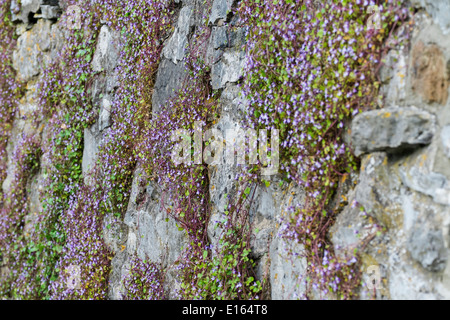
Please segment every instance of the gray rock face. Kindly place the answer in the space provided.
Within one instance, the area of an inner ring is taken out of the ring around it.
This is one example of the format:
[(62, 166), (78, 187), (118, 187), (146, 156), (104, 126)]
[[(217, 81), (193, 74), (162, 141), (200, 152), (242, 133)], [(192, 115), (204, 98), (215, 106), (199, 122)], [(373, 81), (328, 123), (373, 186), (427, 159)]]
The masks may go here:
[(418, 224), (413, 230), (410, 236), (407, 247), (413, 259), (417, 261), (426, 269), (432, 272), (440, 272), (444, 270), (447, 262), (447, 251), (445, 247), (441, 230), (436, 230), (430, 229), (426, 224)]
[(44, 67), (46, 61), (45, 56), (52, 46), (51, 21), (40, 19), (32, 29), (23, 33), (19, 38), (17, 44), (17, 48), (13, 53), (13, 66), (17, 73), (18, 80), (27, 82), (40, 73), (42, 67)]
[(179, 231), (174, 220), (172, 220), (161, 206), (159, 194), (149, 186), (147, 186), (147, 196), (151, 198), (147, 200), (141, 205), (142, 209), (146, 205), (146, 210), (141, 209), (137, 209), (135, 216), (135, 220), (134, 224), (138, 226), (136, 232), (136, 247), (138, 256), (153, 262), (162, 264), (168, 266), (180, 257), (182, 249), (185, 245), (185, 235), (184, 231)]
[[(295, 241), (285, 238), (283, 231), (285, 227), (286, 219), (291, 212), (297, 208), (304, 206), (305, 200), (305, 191), (301, 188), (293, 183), (289, 185), (285, 183), (280, 186), (279, 181), (274, 180), (266, 191), (274, 201), (267, 199), (267, 195), (262, 194), (261, 200), (258, 210), (260, 215), (267, 217), (273, 214), (273, 223), (271, 227), (273, 231), (269, 245), (269, 251), (267, 254), (270, 260), (270, 272), (269, 277), (271, 285), (271, 298), (276, 300), (299, 299), (303, 297), (306, 292), (305, 284), (307, 263), (302, 245)], [(265, 260), (261, 259), (262, 263)]]
[(161, 263), (165, 262), (171, 264), (180, 257), (183, 246), (184, 234), (180, 231), (178, 229), (173, 221), (165, 221), (169, 217), (161, 212), (154, 215), (155, 211), (150, 214), (143, 213), (140, 223), (142, 221), (142, 227), (139, 231), (138, 235), (139, 240), (137, 250), (139, 256), (146, 257), (152, 261), (157, 263)]
[(441, 138), (443, 150), (446, 156), (450, 158), (450, 126), (444, 126), (446, 127), (442, 128), (441, 134)]
[(111, 32), (107, 26), (103, 25), (100, 30), (99, 36), (98, 37), (96, 50), (91, 63), (92, 68), (94, 72), (109, 71), (109, 72), (113, 70), (117, 64), (118, 60), (118, 33), (116, 32)]
[(128, 253), (125, 251), (119, 251), (114, 257), (111, 262), (111, 266), (112, 270), (109, 277), (109, 290), (108, 295), (110, 299), (115, 300), (119, 300), (123, 299), (123, 295), (125, 290), (123, 282), (123, 279), (129, 275), (130, 266)]
[(380, 78), (383, 83), (389, 83), (389, 85), (381, 88), (383, 94), (385, 98), (385, 105), (402, 105), (406, 97), (406, 84), (405, 77), (408, 71), (407, 57), (404, 55), (403, 50), (391, 50), (384, 59), (387, 61), (385, 66), (381, 68), (380, 73)]
[(425, 174), (421, 172), (415, 167), (412, 167), (409, 172), (405, 172), (404, 170), (400, 170), (401, 177), (404, 184), (410, 188), (414, 190), (428, 195), (436, 198), (436, 191), (445, 188), (447, 184), (447, 180), (446, 177), (440, 174), (434, 173)]
[(40, 6), (41, 10), (42, 18), (51, 20), (52, 19), (56, 19), (60, 17), (62, 13), (62, 11), (59, 6), (49, 5), (42, 5)]
[(419, 146), (429, 144), (434, 136), (435, 130), (435, 120), (434, 116), (427, 112), (413, 107), (408, 108), (390, 108), (365, 112), (356, 116), (352, 123), (352, 130), (351, 137), (353, 147), (357, 156), (367, 153), (379, 151), (399, 152)]
[(242, 48), (245, 44), (245, 34), (246, 28), (242, 27), (235, 27), (234, 29), (233, 27), (229, 33), (229, 44), (231, 47)]
[(60, 17), (62, 13), (58, 0), (46, 1), (48, 0), (12, 0), (10, 9), (12, 14), (12, 18), (13, 22), (22, 22), (25, 24), (30, 24), (35, 22), (37, 18), (50, 19), (54, 20)]
[(12, 22), (21, 21), (25, 23), (31, 23), (30, 17), (31, 19), (34, 14), (38, 12), (42, 3), (43, 5), (43, 0), (12, 0), (11, 3)]
[(188, 36), (190, 29), (191, 23), (190, 23), (193, 12), (192, 8), (190, 6), (186, 6), (181, 9), (177, 27), (165, 46), (163, 50), (163, 54), (166, 58), (170, 60), (175, 64), (182, 60), (185, 55), (186, 46), (188, 42)]
[(148, 181), (142, 169), (138, 167), (135, 172), (128, 207), (122, 224), (116, 220), (114, 225), (106, 218), (104, 224), (111, 223), (111, 230), (105, 232), (109, 237), (108, 243), (112, 243), (112, 247), (115, 251), (116, 255), (113, 260), (109, 296), (113, 299), (123, 299), (123, 279), (128, 273), (131, 261), (136, 256), (143, 260), (158, 264), (167, 271), (165, 285), (170, 298), (175, 288), (175, 281), (177, 274), (172, 264), (179, 258), (187, 242), (187, 238), (184, 232), (179, 230), (174, 221), (161, 206), (161, 196), (156, 185)]
[(154, 93), (152, 99), (153, 112), (157, 112), (160, 110), (161, 106), (165, 104), (167, 100), (174, 96), (177, 90), (181, 88), (186, 78), (187, 74), (186, 66), (182, 63), (174, 64), (171, 60), (163, 59), (158, 70), (157, 77), (154, 88)]
[(433, 198), (436, 203), (437, 203), (445, 205), (450, 206), (450, 190), (447, 186), (446, 188), (442, 188), (436, 189)]
[(111, 98), (108, 96), (103, 97), (103, 98), (101, 102), (101, 106), (99, 118), (99, 130), (102, 131), (106, 128), (110, 126), (110, 116), (112, 103), (111, 102)]
[(209, 20), (210, 25), (211, 24), (217, 24), (219, 20), (226, 20), (227, 16), (231, 9), (232, 8), (233, 0), (214, 0)]
[(158, 190), (158, 187), (151, 182), (142, 182), (146, 181), (144, 176), (139, 177), (139, 168), (136, 173), (134, 182), (139, 184), (133, 186), (137, 192), (133, 194), (125, 219), (125, 223), (130, 227), (130, 232), (135, 232), (136, 238), (129, 234), (129, 239), (131, 247), (135, 244), (138, 255), (142, 258), (146, 257), (151, 261), (157, 263), (161, 263), (166, 266), (171, 264), (179, 257), (187, 239), (184, 231), (180, 231), (176, 225), (175, 221), (169, 216), (161, 204), (161, 195)]
[(271, 262), (270, 271), (270, 280), (272, 288), (272, 300), (281, 300), (296, 299), (300, 298), (305, 291), (305, 287), (304, 283), (306, 275), (306, 270), (307, 264), (306, 259), (298, 257), (303, 249), (300, 245), (292, 242), (287, 242), (283, 239), (276, 238), (272, 243), (270, 250), (270, 258)]
[(42, 189), (42, 185), (44, 182), (42, 172), (38, 172), (38, 173), (28, 179), (27, 187), (28, 197), (28, 206), (29, 214), (25, 218), (25, 222), (24, 231), (26, 237), (31, 238), (35, 232), (36, 224), (38, 218), (42, 211), (42, 205), (39, 194)]
[[(363, 212), (356, 206), (347, 206), (339, 216), (335, 225), (331, 229), (332, 239), (336, 252), (342, 257), (352, 253), (353, 250), (359, 246), (361, 242), (370, 237), (376, 230), (376, 226), (370, 226), (367, 221)], [(350, 199), (351, 203), (354, 199), (353, 197)]]
[(221, 60), (217, 63), (213, 65), (211, 74), (212, 84), (213, 89), (219, 89), (224, 87), (228, 83), (235, 83), (242, 77), (243, 73), (243, 68), (245, 64), (245, 52), (241, 51), (226, 51), (223, 56)]
[(227, 47), (228, 45), (227, 28), (225, 27), (213, 27), (212, 34), (213, 44), (213, 48), (216, 49), (222, 49)]
[(89, 184), (88, 180), (88, 174), (90, 170), (94, 167), (101, 142), (101, 135), (97, 130), (95, 125), (90, 128), (86, 128), (84, 131), (84, 145), (82, 163), (82, 172), (85, 177), (85, 183)]
[(445, 34), (448, 34), (450, 31), (450, 17), (446, 13), (450, 11), (450, 3), (445, 0), (412, 0), (411, 3), (417, 8), (425, 8), (427, 12), (431, 14), (437, 24), (439, 24)]

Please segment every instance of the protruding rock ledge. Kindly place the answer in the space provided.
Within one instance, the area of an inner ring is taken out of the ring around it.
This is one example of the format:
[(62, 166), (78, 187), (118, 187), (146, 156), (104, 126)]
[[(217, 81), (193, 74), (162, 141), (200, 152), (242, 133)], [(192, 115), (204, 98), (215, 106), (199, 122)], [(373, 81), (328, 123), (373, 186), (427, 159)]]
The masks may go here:
[(425, 111), (412, 107), (404, 108), (389, 108), (365, 112), (355, 117), (352, 123), (352, 128), (351, 139), (355, 154), (359, 156), (365, 153), (370, 153), (378, 151), (384, 151), (392, 153), (397, 153), (417, 147), (419, 145), (426, 145), (430, 143), (435, 133), (436, 121), (433, 115)]

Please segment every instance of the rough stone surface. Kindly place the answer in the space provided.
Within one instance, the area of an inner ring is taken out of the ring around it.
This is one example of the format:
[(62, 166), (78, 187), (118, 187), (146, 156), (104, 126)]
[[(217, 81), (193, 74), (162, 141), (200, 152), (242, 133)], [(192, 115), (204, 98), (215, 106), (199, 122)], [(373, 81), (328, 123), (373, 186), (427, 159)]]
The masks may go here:
[(213, 65), (211, 78), (212, 84), (213, 89), (219, 89), (224, 87), (226, 83), (231, 83), (236, 82), (240, 79), (243, 74), (243, 69), (245, 62), (245, 53), (242, 51), (228, 51), (223, 54), (223, 58), (217, 63)]
[(166, 58), (170, 60), (175, 64), (182, 60), (185, 55), (186, 46), (188, 42), (188, 36), (190, 29), (191, 23), (190, 23), (193, 12), (193, 10), (190, 6), (186, 6), (181, 9), (177, 27), (165, 46), (163, 50), (163, 54)]
[(212, 35), (213, 43), (213, 48), (216, 49), (222, 49), (227, 47), (228, 45), (227, 28), (225, 27), (213, 27)]
[(11, 0), (11, 8), (12, 18), (13, 22), (20, 21), (26, 23), (30, 23), (33, 21), (29, 18), (32, 18), (34, 14), (38, 12), (42, 3), (43, 5), (43, 0)]
[(429, 12), (434, 19), (439, 25), (443, 30), (444, 34), (448, 34), (450, 31), (450, 18), (446, 13), (450, 11), (450, 3), (445, 0), (412, 0), (411, 3), (417, 8), (425, 8), (427, 12)]
[[(91, 128), (86, 128), (84, 131), (84, 145), (82, 163), (82, 169), (83, 175), (87, 176), (90, 170), (94, 167), (101, 142), (101, 136), (93, 125)], [(84, 181), (87, 182), (87, 180)]]
[(17, 72), (18, 79), (27, 82), (40, 73), (41, 69), (46, 61), (44, 58), (44, 52), (49, 51), (51, 48), (52, 42), (51, 21), (39, 19), (35, 27), (32, 29), (23, 33), (19, 38), (17, 44), (17, 48), (13, 54), (13, 66)]
[(209, 23), (213, 24), (217, 24), (220, 20), (226, 20), (227, 16), (231, 9), (232, 8), (233, 0), (214, 0), (212, 7), (210, 16), (209, 21)]
[(92, 70), (96, 72), (107, 71), (112, 71), (117, 64), (118, 60), (118, 49), (119, 49), (117, 41), (118, 36), (116, 32), (111, 32), (107, 26), (103, 25), (100, 30), (98, 38), (96, 50), (92, 60)]
[(154, 88), (154, 93), (152, 97), (153, 112), (158, 112), (163, 105), (166, 104), (167, 100), (174, 96), (175, 92), (181, 88), (184, 81), (185, 81), (187, 74), (186, 66), (182, 63), (174, 64), (171, 60), (163, 59), (158, 70), (157, 76)]
[(116, 253), (120, 252), (124, 250), (127, 239), (128, 234), (126, 225), (122, 222), (117, 219), (114, 215), (109, 215), (105, 217), (103, 224), (103, 237), (107, 246), (108, 246), (110, 250)]
[[(180, 256), (187, 240), (185, 233), (179, 230), (175, 223), (161, 206), (161, 196), (156, 185), (146, 179), (141, 168), (138, 167), (135, 171), (129, 203), (122, 225), (116, 221), (117, 226), (109, 231), (110, 237), (115, 240), (110, 242), (117, 253), (113, 261), (113, 276), (110, 281), (110, 299), (122, 299), (123, 285), (121, 279), (128, 274), (128, 270), (132, 259), (137, 256), (141, 259), (153, 262), (160, 265), (168, 270), (166, 277), (169, 297), (175, 290), (175, 280), (177, 275), (173, 268), (173, 264)], [(108, 217), (103, 224), (109, 224)]]
[(435, 121), (434, 116), (426, 112), (413, 107), (406, 108), (389, 108), (365, 112), (356, 116), (352, 123), (352, 132), (351, 137), (353, 147), (357, 156), (370, 152), (380, 151), (399, 152), (419, 146), (429, 144), (435, 133)]
[(57, 19), (61, 16), (62, 12), (62, 11), (59, 6), (43, 5), (41, 5), (40, 8), (41, 8), (42, 18), (51, 20), (52, 19)]
[(447, 260), (447, 251), (445, 248), (444, 242), (441, 230), (430, 230), (427, 225), (417, 225), (410, 235), (408, 245), (408, 249), (413, 259), (417, 261), (426, 269), (433, 272), (439, 272), (444, 270)]
[(380, 69), (380, 77), (382, 82), (389, 85), (382, 86), (381, 91), (384, 95), (385, 105), (401, 105), (404, 103), (406, 96), (406, 76), (408, 71), (407, 58), (404, 52), (404, 48), (397, 50), (391, 50), (384, 59), (387, 63)]
[(111, 104), (111, 99), (109, 96), (105, 96), (102, 100), (99, 118), (99, 127), (100, 131), (102, 131), (106, 128), (110, 126), (110, 117), (112, 102)]
[(434, 197), (436, 196), (436, 190), (446, 187), (447, 182), (446, 177), (440, 174), (434, 173), (425, 174), (419, 171), (419, 169), (413, 166), (408, 172), (403, 171), (405, 170), (400, 170), (402, 181), (405, 185), (414, 190), (428, 195)]
[(442, 128), (441, 134), (441, 138), (443, 150), (446, 156), (450, 158), (450, 126), (444, 126), (446, 127)]
[(302, 247), (294, 243), (287, 242), (283, 239), (277, 238), (272, 242), (270, 253), (271, 264), (270, 269), (270, 277), (272, 289), (272, 300), (287, 300), (300, 298), (305, 291), (305, 287), (303, 283), (306, 272), (306, 268), (307, 264), (305, 259), (299, 257), (302, 251)]

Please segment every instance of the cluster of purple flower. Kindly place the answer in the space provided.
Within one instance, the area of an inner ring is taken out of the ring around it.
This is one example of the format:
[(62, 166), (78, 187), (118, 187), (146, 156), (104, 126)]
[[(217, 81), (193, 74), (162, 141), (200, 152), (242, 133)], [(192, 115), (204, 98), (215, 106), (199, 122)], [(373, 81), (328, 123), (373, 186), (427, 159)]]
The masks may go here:
[(103, 219), (107, 213), (120, 218), (126, 208), (128, 201), (131, 181), (136, 163), (136, 147), (141, 138), (144, 122), (149, 113), (151, 100), (148, 95), (148, 88), (152, 86), (152, 79), (157, 67), (162, 46), (161, 40), (171, 23), (169, 1), (159, 1), (143, 0), (118, 3), (111, 1), (95, 1), (90, 5), (95, 8), (90, 12), (98, 12), (97, 18), (103, 18), (111, 28), (122, 31), (125, 43), (120, 43), (117, 72), (120, 76), (119, 84), (111, 110), (111, 125), (105, 132), (96, 163), (90, 174), (94, 181), (92, 185), (81, 186), (75, 197), (69, 202), (69, 209), (64, 219), (67, 242), (63, 256), (58, 264), (61, 269), (69, 265), (80, 265), (82, 269), (81, 278), (81, 289), (64, 288), (64, 277), (58, 281), (59, 287), (54, 297), (63, 298), (75, 297), (90, 298), (106, 298), (111, 255), (102, 238)]
[[(228, 207), (227, 218), (220, 226), (223, 232), (218, 249), (210, 246), (206, 230), (211, 213), (207, 167), (200, 165), (173, 165), (172, 154), (175, 142), (170, 139), (174, 130), (183, 129), (195, 136), (194, 122), (201, 122), (206, 129), (212, 126), (218, 103), (218, 93), (210, 88), (210, 69), (204, 64), (204, 43), (210, 37), (211, 27), (196, 28), (184, 61), (191, 77), (183, 84), (182, 89), (157, 112), (151, 112), (153, 85), (163, 46), (175, 20), (174, 2), (167, 0), (134, 0), (122, 2), (112, 0), (68, 1), (82, 7), (82, 29), (69, 34), (63, 49), (53, 64), (45, 70), (39, 88), (40, 98), (37, 119), (46, 123), (48, 140), (38, 141), (33, 137), (22, 137), (12, 158), (18, 166), (9, 195), (1, 197), (0, 238), (2, 258), (8, 256), (17, 258), (11, 265), (10, 279), (0, 292), (18, 297), (33, 297), (102, 299), (107, 297), (109, 272), (112, 254), (102, 239), (104, 218), (108, 214), (120, 219), (127, 207), (134, 170), (139, 161), (149, 176), (164, 190), (162, 201), (167, 212), (187, 234), (190, 241), (178, 266), (181, 276), (180, 298), (253, 298), (259, 296), (264, 287), (253, 278), (253, 263), (249, 257), (248, 201), (252, 202), (250, 182), (258, 181), (257, 169), (241, 175), (240, 191)], [(282, 142), (280, 159), (285, 176), (307, 189), (308, 198), (303, 206), (292, 207), (283, 235), (305, 245), (313, 291), (326, 295), (331, 292), (342, 298), (350, 298), (359, 280), (354, 254), (344, 258), (335, 256), (327, 238), (327, 232), (337, 214), (329, 205), (340, 180), (357, 167), (357, 161), (343, 139), (349, 119), (363, 109), (375, 106), (378, 84), (374, 70), (379, 62), (383, 43), (400, 11), (397, 1), (390, 0), (380, 5), (382, 30), (367, 30), (368, 6), (378, 5), (373, 1), (351, 0), (344, 2), (333, 0), (318, 6), (315, 0), (298, 1), (286, 0), (268, 1), (250, 0), (241, 2), (239, 13), (249, 27), (247, 61), (242, 89), (249, 102), (247, 125), (255, 129), (279, 129)], [(104, 132), (96, 163), (85, 180), (81, 173), (83, 130), (96, 121), (99, 113), (92, 107), (90, 84), (97, 75), (92, 71), (91, 61), (102, 20), (110, 29), (122, 31), (116, 72), (119, 82), (111, 108), (110, 125)], [(0, 183), (5, 179), (5, 149), (18, 98), (22, 90), (7, 62), (14, 46), (13, 29), (7, 18), (10, 1), (1, 0), (0, 22), (1, 32), (0, 70), (5, 76), (0, 80), (0, 115), (4, 120), (0, 126)], [(129, 277), (124, 279), (125, 297), (131, 299), (164, 299), (163, 270), (158, 266), (134, 258)], [(30, 240), (23, 236), (23, 219), (27, 214), (26, 183), (42, 152), (46, 160), (44, 190), (41, 194), (45, 209), (38, 218), (38, 234)], [(81, 266), (80, 287), (66, 286), (71, 275), (63, 272), (73, 265)]]
[(27, 196), (27, 188), (28, 178), (38, 170), (41, 153), (40, 143), (37, 137), (23, 134), (17, 139), (17, 146), (12, 155), (12, 162), (15, 166), (11, 169), (14, 174), (8, 191), (4, 196), (3, 202), (0, 211), (0, 244), (2, 249), (1, 254), (11, 272), (7, 275), (0, 288), (1, 294), (7, 294), (12, 291), (13, 296), (19, 297), (24, 296), (28, 289), (24, 281), (27, 274), (29, 253), (27, 249), (27, 239), (30, 235), (25, 232), (25, 217), (29, 212), (29, 202)]
[[(12, 67), (11, 58), (16, 42), (13, 37), (15, 29), (11, 21), (10, 12), (10, 0), (0, 0), (0, 74), (2, 75), (0, 79), (0, 119), (2, 119), (0, 126), (0, 184), (6, 177), (6, 147), (10, 133), (12, 123), (15, 114), (18, 101), (23, 92), (23, 85), (16, 80), (16, 75)], [(3, 200), (0, 191), (0, 204)]]
[[(357, 161), (343, 138), (351, 117), (363, 110), (376, 107), (379, 82), (377, 80), (375, 70), (380, 61), (383, 43), (394, 23), (398, 12), (405, 14), (399, 1), (391, 0), (385, 2), (353, 0), (349, 1), (328, 1), (319, 5), (314, 1), (293, 1), (285, 0), (262, 2), (257, 0), (246, 2), (241, 7), (241, 12), (251, 26), (249, 37), (248, 53), (243, 90), (250, 102), (248, 126), (258, 129), (279, 129), (281, 141), (281, 167), (287, 178), (296, 182), (306, 190), (308, 197), (306, 204), (300, 204), (292, 210), (284, 236), (299, 241), (305, 245), (310, 266), (324, 270), (331, 265), (320, 260), (329, 244), (326, 233), (334, 220), (337, 211), (329, 207), (339, 180), (345, 179), (350, 172), (357, 169)], [(340, 291), (347, 299), (351, 294), (350, 286), (357, 285), (358, 281), (347, 277), (349, 270), (342, 271), (338, 266), (337, 258), (330, 258), (335, 264), (335, 274), (313, 273), (312, 282), (320, 283), (323, 290)], [(381, 25), (379, 29), (369, 29), (368, 19), (373, 5), (379, 7)], [(346, 276), (336, 276), (344, 272)]]
[(123, 298), (127, 300), (162, 300), (167, 298), (164, 291), (164, 278), (165, 274), (162, 272), (162, 268), (156, 264), (143, 261), (137, 257), (133, 257), (130, 263), (130, 268), (129, 273), (123, 280), (125, 292), (125, 296)]

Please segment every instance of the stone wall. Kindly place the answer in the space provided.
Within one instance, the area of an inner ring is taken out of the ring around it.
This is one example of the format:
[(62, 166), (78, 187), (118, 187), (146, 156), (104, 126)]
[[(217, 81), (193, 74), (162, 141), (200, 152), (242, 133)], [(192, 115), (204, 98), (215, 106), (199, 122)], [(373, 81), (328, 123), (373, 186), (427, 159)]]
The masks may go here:
[[(379, 73), (382, 83), (379, 110), (367, 111), (354, 117), (348, 135), (356, 155), (362, 159), (359, 174), (341, 180), (336, 203), (341, 211), (330, 233), (336, 251), (343, 254), (348, 250), (357, 249), (362, 258), (361, 269), (364, 285), (360, 287), (362, 299), (371, 299), (375, 293), (377, 299), (450, 299), (450, 266), (447, 262), (450, 248), (450, 104), (448, 97), (450, 74), (450, 21), (448, 1), (411, 1), (416, 10), (412, 21), (396, 30), (398, 37), (408, 38), (404, 46), (391, 48)], [(178, 285), (175, 264), (187, 239), (161, 207), (161, 191), (138, 166), (135, 172), (127, 211), (122, 222), (106, 216), (104, 223), (104, 240), (114, 254), (109, 282), (109, 299), (122, 299), (124, 287), (121, 279), (127, 274), (131, 260), (134, 255), (160, 264), (168, 270), (165, 285), (171, 299)], [(33, 126), (31, 120), (36, 109), (36, 83), (49, 63), (57, 58), (64, 36), (59, 20), (67, 6), (57, 1), (22, 0), (21, 4), (12, 0), (11, 9), (18, 39), (13, 56), (13, 65), (19, 80), (27, 82), (27, 91), (19, 106), (8, 147), (8, 175), (2, 187), (6, 194), (17, 169), (11, 159), (21, 133), (35, 134), (45, 142), (46, 128)], [(306, 273), (306, 260), (300, 257), (301, 245), (285, 240), (280, 233), (280, 221), (293, 203), (302, 203), (306, 195), (296, 184), (280, 184), (281, 176), (272, 176), (270, 186), (257, 186), (255, 192), (255, 200), (250, 213), (252, 232), (252, 256), (257, 262), (257, 277), (270, 279), (270, 298), (275, 299), (294, 299), (301, 296), (305, 289), (302, 280)], [(220, 112), (215, 128), (222, 132), (239, 126), (243, 120), (246, 101), (240, 97), (239, 83), (246, 57), (244, 48), (246, 27), (230, 9), (237, 4), (231, 0), (214, 0), (209, 20), (212, 32), (206, 44), (207, 62), (211, 69), (211, 82), (213, 89), (221, 89)], [(92, 100), (99, 113), (98, 121), (84, 132), (83, 172), (86, 176), (93, 165), (105, 132), (110, 125), (110, 109), (117, 84), (115, 69), (121, 37), (119, 32), (105, 25), (101, 27), (91, 69), (98, 74), (93, 85)], [(179, 2), (178, 19), (172, 34), (165, 42), (154, 86), (152, 112), (156, 112), (189, 77), (184, 67), (185, 47), (193, 32), (201, 23), (199, 11), (202, 1), (188, 0)], [(209, 167), (210, 197), (213, 209), (207, 232), (211, 243), (217, 245), (220, 234), (215, 223), (223, 218), (227, 195), (236, 192), (236, 168), (225, 163)], [(32, 225), (34, 211), (41, 210), (38, 189), (43, 176), (38, 172), (29, 183), (30, 214), (25, 220)], [(377, 289), (371, 290), (366, 287), (372, 276), (371, 270), (380, 270), (380, 279)], [(41, 168), (48, 165), (43, 156)]]

